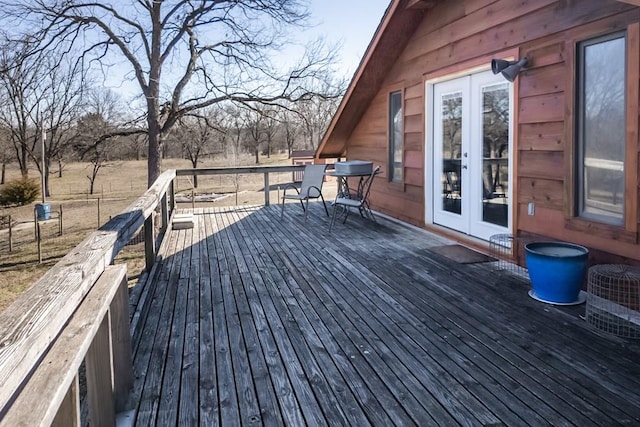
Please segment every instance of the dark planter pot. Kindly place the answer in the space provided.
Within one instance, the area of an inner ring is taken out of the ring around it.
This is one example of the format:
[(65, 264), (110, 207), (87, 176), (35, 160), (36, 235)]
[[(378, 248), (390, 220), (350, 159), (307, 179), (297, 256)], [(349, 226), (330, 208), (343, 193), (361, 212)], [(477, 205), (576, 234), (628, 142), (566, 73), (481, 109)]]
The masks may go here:
[(535, 299), (552, 304), (565, 305), (579, 304), (585, 301), (584, 295), (580, 293), (588, 267), (588, 249), (582, 246), (561, 242), (536, 242), (525, 245), (526, 255), (526, 262), (532, 286), (529, 295)]

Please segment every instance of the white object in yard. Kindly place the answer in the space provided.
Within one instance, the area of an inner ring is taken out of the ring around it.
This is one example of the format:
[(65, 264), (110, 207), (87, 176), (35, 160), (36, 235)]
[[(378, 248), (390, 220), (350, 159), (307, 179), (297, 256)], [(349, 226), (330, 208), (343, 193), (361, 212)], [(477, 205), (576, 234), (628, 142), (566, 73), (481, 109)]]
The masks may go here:
[(194, 224), (193, 214), (189, 213), (185, 213), (183, 214), (174, 214), (172, 222), (172, 228), (175, 230), (193, 228)]

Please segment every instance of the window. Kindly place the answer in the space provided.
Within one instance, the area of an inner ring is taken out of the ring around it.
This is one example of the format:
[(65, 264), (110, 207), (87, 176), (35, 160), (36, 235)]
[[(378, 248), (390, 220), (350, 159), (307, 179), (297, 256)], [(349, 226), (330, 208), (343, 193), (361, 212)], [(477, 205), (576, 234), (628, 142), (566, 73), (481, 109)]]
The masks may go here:
[(626, 33), (616, 33), (584, 41), (578, 44), (577, 55), (578, 76), (577, 91), (577, 197), (577, 215), (586, 219), (617, 225), (624, 224), (625, 184), (626, 118), (625, 82), (626, 72)]
[(389, 180), (395, 182), (402, 182), (403, 178), (403, 123), (402, 100), (402, 95), (400, 91), (392, 92), (389, 96)]

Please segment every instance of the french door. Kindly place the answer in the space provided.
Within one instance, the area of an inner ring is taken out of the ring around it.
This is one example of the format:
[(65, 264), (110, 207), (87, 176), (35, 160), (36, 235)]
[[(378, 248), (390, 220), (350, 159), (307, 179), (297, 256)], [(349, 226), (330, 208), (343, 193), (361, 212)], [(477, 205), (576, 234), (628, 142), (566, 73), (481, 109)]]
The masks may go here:
[(432, 195), (433, 222), (485, 240), (496, 233), (507, 233), (510, 227), (511, 181), (510, 153), (511, 149), (512, 88), (500, 75), (495, 76), (490, 70), (434, 84), (433, 91), (433, 187)]

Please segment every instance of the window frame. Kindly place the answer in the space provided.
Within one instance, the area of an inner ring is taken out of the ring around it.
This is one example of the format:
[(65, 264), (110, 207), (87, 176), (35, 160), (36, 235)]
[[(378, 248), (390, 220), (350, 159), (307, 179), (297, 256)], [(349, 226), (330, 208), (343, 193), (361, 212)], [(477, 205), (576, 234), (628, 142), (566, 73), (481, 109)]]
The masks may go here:
[[(404, 167), (404, 128), (405, 124), (404, 111), (404, 90), (400, 88), (396, 88), (396, 89), (388, 91), (387, 102), (387, 145), (388, 163), (387, 174), (389, 183), (402, 184), (405, 178)], [(401, 173), (399, 177), (396, 176), (395, 169), (396, 160), (395, 155), (397, 144), (395, 137), (395, 128), (393, 120), (394, 115), (392, 109), (395, 105), (392, 101), (393, 96), (399, 96), (399, 110), (401, 118), (400, 131), (401, 140), (400, 141), (402, 154), (401, 155), (400, 163)]]
[[(585, 26), (574, 32), (572, 37), (566, 39), (565, 60), (570, 69), (565, 75), (564, 91), (566, 112), (563, 139), (566, 143), (564, 150), (565, 177), (564, 181), (565, 203), (565, 219), (564, 228), (570, 233), (578, 232), (586, 236), (583, 244), (590, 244), (594, 246), (610, 245), (614, 242), (637, 245), (640, 241), (639, 227), (640, 223), (638, 180), (640, 178), (638, 152), (640, 152), (640, 119), (638, 115), (640, 100), (640, 83), (638, 79), (640, 75), (640, 22), (633, 22), (621, 26), (607, 21), (603, 23), (598, 22)], [(625, 206), (624, 225), (613, 225), (593, 221), (576, 215), (577, 187), (575, 183), (576, 175), (576, 164), (575, 116), (577, 108), (575, 95), (577, 72), (576, 51), (579, 42), (605, 34), (617, 32), (627, 30), (627, 114), (626, 147)]]
[(575, 110), (574, 124), (575, 128), (575, 168), (572, 176), (575, 181), (574, 204), (574, 216), (583, 220), (615, 227), (623, 227), (626, 222), (626, 208), (627, 202), (625, 198), (627, 182), (628, 165), (627, 147), (629, 143), (626, 133), (624, 139), (623, 182), (622, 198), (624, 203), (621, 218), (595, 213), (585, 212), (585, 180), (584, 176), (585, 150), (585, 143), (584, 139), (586, 122), (585, 117), (584, 85), (585, 77), (585, 53), (588, 47), (614, 40), (623, 39), (625, 45), (624, 64), (625, 68), (623, 85), (625, 89), (624, 109), (625, 130), (627, 126), (627, 119), (629, 115), (628, 90), (628, 66), (629, 58), (628, 47), (629, 39), (627, 31), (623, 29), (578, 40), (575, 45)]

